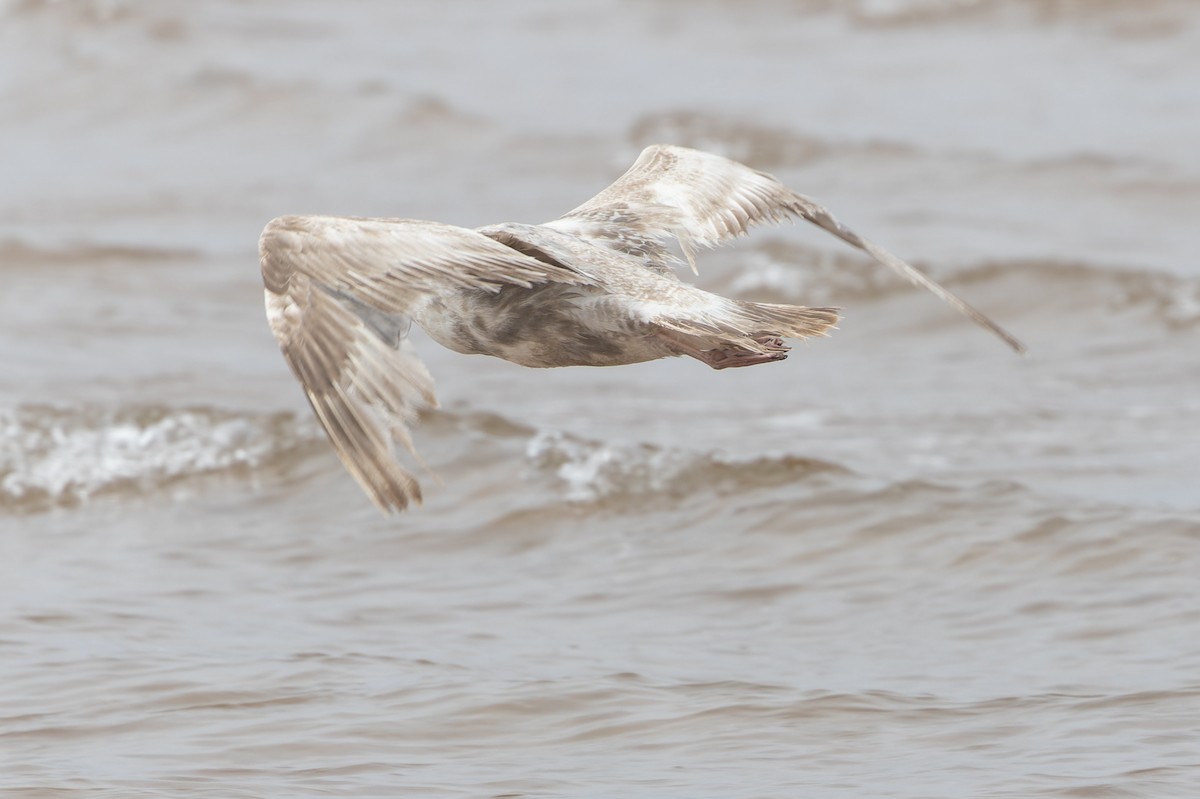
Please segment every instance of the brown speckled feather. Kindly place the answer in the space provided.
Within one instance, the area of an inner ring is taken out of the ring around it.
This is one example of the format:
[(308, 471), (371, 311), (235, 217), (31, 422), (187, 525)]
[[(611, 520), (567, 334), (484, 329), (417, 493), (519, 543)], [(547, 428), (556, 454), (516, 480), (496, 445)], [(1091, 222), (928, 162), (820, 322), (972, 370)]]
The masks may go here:
[(281, 217), (268, 224), (259, 241), (268, 320), (282, 351), (343, 463), (383, 511), (399, 510), (422, 497), (415, 477), (397, 462), (391, 450), (392, 438), (415, 454), (408, 429), (421, 408), (436, 406), (433, 379), (402, 337), (406, 322), (430, 297), (451, 287), (497, 291), (503, 285), (529, 286), (550, 282), (580, 282), (578, 274), (542, 263), (469, 230), (431, 222), (314, 217)]

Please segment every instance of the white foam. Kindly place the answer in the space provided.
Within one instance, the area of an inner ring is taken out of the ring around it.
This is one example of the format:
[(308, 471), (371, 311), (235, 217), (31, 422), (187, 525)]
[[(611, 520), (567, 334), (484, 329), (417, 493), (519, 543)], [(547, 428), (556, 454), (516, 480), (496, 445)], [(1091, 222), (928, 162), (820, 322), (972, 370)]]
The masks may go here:
[(559, 431), (540, 431), (527, 443), (526, 456), (538, 471), (551, 474), (564, 485), (566, 498), (571, 501), (584, 502), (615, 494), (646, 493), (658, 492), (668, 488), (681, 473), (694, 464), (700, 456), (644, 445), (621, 446), (571, 437)]
[(290, 415), (248, 416), (210, 409), (138, 408), (130, 409), (61, 409), (42, 406), (23, 406), (0, 410), (0, 504), (76, 504), (98, 494), (122, 487), (151, 489), (178, 478), (261, 464), (265, 459), (300, 440)]

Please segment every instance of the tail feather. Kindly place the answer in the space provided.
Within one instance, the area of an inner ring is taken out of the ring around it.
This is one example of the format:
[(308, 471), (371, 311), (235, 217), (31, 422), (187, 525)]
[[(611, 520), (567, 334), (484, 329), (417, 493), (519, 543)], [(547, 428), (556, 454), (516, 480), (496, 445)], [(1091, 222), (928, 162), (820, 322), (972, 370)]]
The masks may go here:
[(833, 328), (839, 319), (839, 309), (832, 307), (809, 307), (769, 303), (760, 303), (739, 301), (737, 306), (753, 329), (745, 331), (752, 337), (763, 335), (774, 335), (786, 338), (804, 338), (822, 335), (828, 335), (828, 331)]

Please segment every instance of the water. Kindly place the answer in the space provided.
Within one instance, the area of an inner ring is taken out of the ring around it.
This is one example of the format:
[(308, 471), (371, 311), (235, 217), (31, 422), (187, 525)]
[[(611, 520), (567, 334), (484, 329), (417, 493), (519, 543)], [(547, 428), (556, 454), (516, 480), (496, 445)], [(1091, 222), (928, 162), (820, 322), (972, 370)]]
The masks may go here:
[[(1192, 797), (1200, 780), (1200, 269), (1197, 265), (1200, 11), (1184, 0), (1125, 5), (1047, 0), (507, 4), (28, 2), (0, 4), (0, 258), (0, 794), (5, 796)], [(599, 190), (654, 140), (708, 148), (766, 169), (938, 277), (1025, 339), (1032, 353), (1019, 359), (956, 315), (815, 230), (773, 229), (700, 259), (701, 285), (747, 299), (842, 305), (846, 316), (834, 338), (799, 345), (785, 364), (719, 373), (683, 360), (604, 370), (536, 371), (448, 352), (417, 336), (444, 403), (416, 432), (431, 469), (425, 507), (390, 520), (379, 516), (328, 449), (265, 325), (254, 246), (262, 224), (282, 212), (396, 215), (468, 224), (551, 219)]]

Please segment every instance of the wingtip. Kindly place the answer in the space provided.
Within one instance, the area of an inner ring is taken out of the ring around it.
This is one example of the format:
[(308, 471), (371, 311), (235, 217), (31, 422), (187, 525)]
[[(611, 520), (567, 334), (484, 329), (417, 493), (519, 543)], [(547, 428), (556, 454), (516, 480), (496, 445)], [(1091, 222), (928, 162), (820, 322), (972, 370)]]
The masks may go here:
[(375, 507), (384, 515), (389, 517), (397, 515), (411, 508), (419, 508), (423, 503), (423, 495), (420, 485), (410, 475), (406, 475), (409, 479), (402, 482), (389, 481), (382, 485), (374, 485), (365, 481), (358, 473), (351, 471)]

